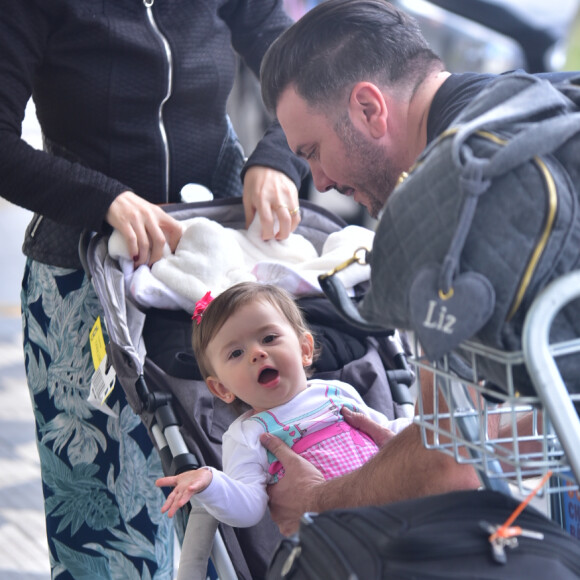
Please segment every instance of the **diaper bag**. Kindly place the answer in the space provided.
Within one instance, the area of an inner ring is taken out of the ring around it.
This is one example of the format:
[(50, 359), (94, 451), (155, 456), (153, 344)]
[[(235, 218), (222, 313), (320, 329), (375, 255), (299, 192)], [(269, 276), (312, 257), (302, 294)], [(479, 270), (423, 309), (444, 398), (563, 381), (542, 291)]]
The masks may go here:
[[(504, 351), (520, 351), (522, 330), (527, 310), (539, 291), (552, 280), (580, 266), (580, 84), (580, 79), (555, 85), (539, 77), (517, 72), (498, 76), (462, 111), (450, 129), (428, 146), (388, 200), (380, 220), (368, 260), (371, 265), (371, 287), (359, 307), (360, 316), (377, 326), (414, 330), (429, 360), (438, 360), (468, 339)], [(555, 319), (551, 329), (551, 342), (572, 339), (580, 336), (580, 300), (572, 301)], [(579, 355), (566, 355), (556, 360), (570, 392), (580, 393)], [(506, 389), (506, 369), (487, 357), (478, 362), (478, 374), (502, 389)], [(523, 364), (514, 370), (515, 387), (520, 394), (536, 394)]]

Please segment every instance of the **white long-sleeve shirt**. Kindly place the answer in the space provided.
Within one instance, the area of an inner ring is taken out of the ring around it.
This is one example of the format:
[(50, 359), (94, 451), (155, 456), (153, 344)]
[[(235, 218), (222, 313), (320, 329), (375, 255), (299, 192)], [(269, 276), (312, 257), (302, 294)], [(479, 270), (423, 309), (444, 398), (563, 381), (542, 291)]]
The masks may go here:
[(271, 423), (278, 426), (280, 431), (271, 430), (259, 416), (250, 411), (245, 413), (234, 421), (223, 436), (223, 472), (212, 468), (213, 476), (212, 482), (206, 489), (195, 496), (196, 500), (203, 505), (208, 512), (220, 521), (235, 527), (247, 527), (257, 524), (264, 515), (268, 501), (266, 485), (276, 480), (271, 471), (271, 464), (275, 460), (260, 443), (259, 436), (267, 430), (277, 435), (292, 433), (290, 444), (342, 420), (339, 409), (345, 405), (367, 415), (373, 420), (397, 433), (410, 424), (412, 420), (405, 418), (390, 420), (381, 413), (367, 406), (354, 387), (339, 381), (310, 380), (308, 387), (290, 401), (266, 412)]

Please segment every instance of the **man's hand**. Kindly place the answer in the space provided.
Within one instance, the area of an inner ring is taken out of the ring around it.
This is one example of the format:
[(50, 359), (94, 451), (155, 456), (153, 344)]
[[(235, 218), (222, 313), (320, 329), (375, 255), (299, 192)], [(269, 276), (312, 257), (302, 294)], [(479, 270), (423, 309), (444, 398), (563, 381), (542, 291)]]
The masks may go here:
[(151, 265), (162, 257), (166, 241), (173, 253), (182, 235), (182, 227), (180, 223), (165, 212), (159, 207), (147, 201), (130, 191), (125, 191), (117, 196), (111, 205), (106, 215), (106, 220), (111, 226), (119, 231), (125, 240), (130, 254), (134, 260), (135, 268), (146, 263)]
[(343, 406), (341, 410), (341, 413), (347, 423), (351, 426), (363, 432), (371, 438), (376, 443), (378, 447), (381, 447), (395, 436), (395, 433), (387, 428), (380, 425), (367, 416), (362, 413), (355, 412)]
[(289, 535), (297, 531), (302, 514), (308, 511), (316, 511), (316, 497), (317, 489), (325, 480), (321, 473), (310, 463), (291, 450), (282, 440), (270, 434), (261, 434), (260, 440), (263, 446), (276, 456), (284, 468), (284, 476), (276, 484), (268, 486), (269, 504), (271, 516), (278, 526), (282, 534)]
[[(267, 240), (273, 239), (282, 240), (287, 238), (296, 228), (300, 222), (298, 191), (293, 181), (285, 174), (272, 168), (261, 166), (253, 166), (247, 170), (244, 177), (243, 200), (247, 228), (251, 225), (257, 210), (260, 218), (262, 239)], [(275, 216), (279, 224), (279, 231), (275, 234), (274, 229)]]

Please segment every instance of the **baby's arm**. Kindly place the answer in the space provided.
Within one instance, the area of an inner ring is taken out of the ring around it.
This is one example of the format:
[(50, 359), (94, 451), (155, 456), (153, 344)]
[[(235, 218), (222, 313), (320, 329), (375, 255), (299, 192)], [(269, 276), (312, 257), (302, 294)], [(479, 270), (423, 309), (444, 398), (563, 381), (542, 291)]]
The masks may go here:
[(220, 521), (234, 527), (247, 527), (257, 524), (266, 512), (268, 499), (264, 472), (251, 474), (254, 470), (250, 465), (245, 476), (236, 475), (236, 477), (231, 477), (220, 471), (214, 470), (212, 484), (195, 498), (200, 502), (211, 515)]
[(203, 505), (207, 512), (221, 522), (237, 527), (245, 527), (254, 525), (260, 521), (266, 511), (268, 499), (266, 489), (268, 464), (265, 450), (261, 445), (258, 438), (261, 429), (257, 423), (249, 426), (250, 430), (254, 427), (255, 433), (248, 438), (240, 420), (236, 420), (223, 436), (223, 472), (211, 467), (186, 472), (177, 476), (165, 477), (156, 481), (157, 486), (175, 486), (161, 510), (171, 517), (195, 495), (195, 501)]
[(205, 468), (201, 468), (196, 470), (187, 471), (175, 476), (171, 476), (160, 478), (156, 481), (156, 486), (161, 487), (170, 486), (174, 487), (161, 509), (162, 514), (168, 512), (168, 517), (173, 517), (179, 508), (183, 507), (190, 500), (193, 495), (206, 489), (212, 481), (213, 475), (211, 470)]

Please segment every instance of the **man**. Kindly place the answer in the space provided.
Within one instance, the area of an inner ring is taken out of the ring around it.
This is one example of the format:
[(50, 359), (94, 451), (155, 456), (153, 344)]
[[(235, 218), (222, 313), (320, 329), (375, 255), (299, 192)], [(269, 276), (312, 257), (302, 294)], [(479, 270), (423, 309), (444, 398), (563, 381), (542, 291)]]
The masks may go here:
[[(425, 146), (480, 89), (480, 85), (491, 77), (487, 75), (472, 88), (473, 75), (457, 77), (453, 87), (434, 103), (433, 116), (430, 111), (435, 94), (450, 76), (440, 59), (431, 51), (413, 19), (381, 0), (364, 2), (326, 1), (310, 12), (277, 43), (264, 62), (262, 70), (262, 91), (265, 105), (277, 115), (292, 149), (310, 163), (315, 187), (322, 192), (334, 187), (364, 205), (372, 216), (376, 217), (396, 183), (401, 172), (408, 169)], [(462, 92), (455, 106), (448, 105), (447, 95)]]
[[(336, 189), (365, 206), (372, 217), (377, 217), (397, 183), (400, 174), (411, 166), (426, 145), (447, 128), (453, 119), (494, 76), (473, 73), (451, 74), (429, 47), (414, 20), (383, 0), (327, 0), (309, 12), (278, 39), (265, 55), (261, 71), (262, 95), (267, 108), (279, 119), (292, 151), (309, 162), (315, 187), (321, 191)], [(414, 424), (392, 439), (377, 426), (370, 424), (361, 417), (349, 415), (347, 419), (368, 432), (378, 443), (385, 442), (376, 456), (362, 468), (346, 476), (325, 483), (319, 473), (274, 437), (264, 435), (262, 442), (284, 465), (287, 475), (269, 491), (271, 513), (284, 534), (297, 530), (299, 517), (304, 512), (382, 503), (457, 489), (477, 487), (479, 483), (474, 470), (436, 451), (429, 451), (422, 445), (418, 427)], [(428, 388), (423, 388), (425, 413), (432, 413)], [(564, 75), (552, 75), (558, 81)]]

